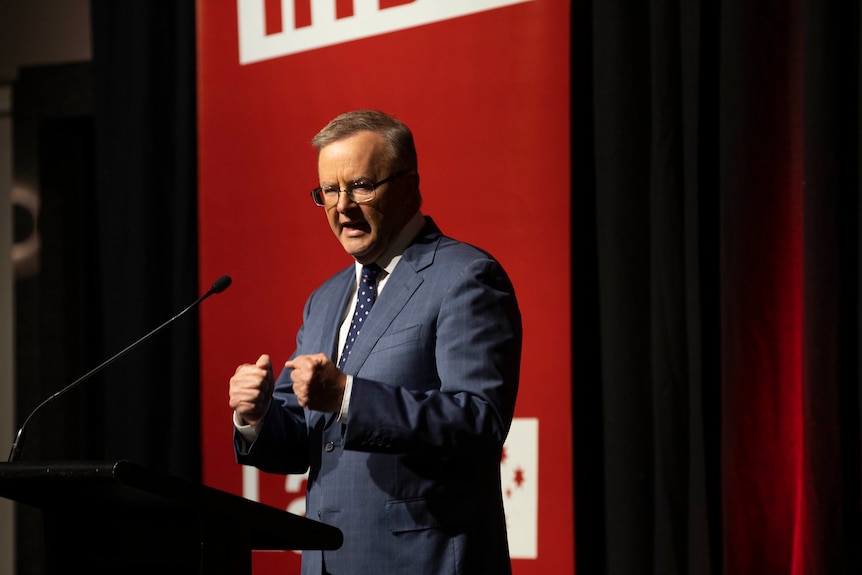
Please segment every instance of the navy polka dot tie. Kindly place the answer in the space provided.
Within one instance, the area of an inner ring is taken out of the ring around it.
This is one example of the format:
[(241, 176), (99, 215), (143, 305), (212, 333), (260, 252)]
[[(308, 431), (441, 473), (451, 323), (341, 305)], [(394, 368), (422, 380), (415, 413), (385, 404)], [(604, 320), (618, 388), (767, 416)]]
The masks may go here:
[(338, 363), (338, 367), (342, 368), (350, 353), (356, 338), (359, 334), (366, 318), (368, 315), (376, 299), (377, 288), (376, 287), (377, 276), (383, 270), (376, 263), (363, 267), (360, 282), (358, 288), (356, 305), (351, 324), (343, 349), (341, 356)]

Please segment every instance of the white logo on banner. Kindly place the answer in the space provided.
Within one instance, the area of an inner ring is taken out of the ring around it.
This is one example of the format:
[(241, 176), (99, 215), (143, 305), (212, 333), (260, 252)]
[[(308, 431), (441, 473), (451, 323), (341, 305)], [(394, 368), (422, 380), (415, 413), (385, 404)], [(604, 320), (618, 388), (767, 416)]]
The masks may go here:
[[(514, 418), (503, 452), (501, 463), (501, 480), (509, 543), (510, 557), (517, 559), (537, 559), (538, 521), (538, 418)], [(305, 515), (304, 489), (308, 474), (300, 475), (288, 475), (285, 479), (285, 492), (294, 497), (287, 507), (287, 511), (297, 515)], [(243, 465), (243, 497), (255, 501), (260, 501), (258, 471), (253, 467)]]
[(511, 558), (524, 559), (537, 559), (538, 521), (538, 418), (514, 418), (504, 449), (501, 464), (501, 478), (510, 552)]
[[(265, 0), (237, 0), (240, 64), (248, 64), (405, 29), (525, 2), (533, 0), (413, 0), (402, 4), (380, 9), (378, 0), (353, 0), (353, 15), (336, 18), (336, 0), (282, 0), (281, 5), (282, 31), (266, 35)], [(295, 28), (294, 5), (296, 1), (310, 3), (311, 25)]]

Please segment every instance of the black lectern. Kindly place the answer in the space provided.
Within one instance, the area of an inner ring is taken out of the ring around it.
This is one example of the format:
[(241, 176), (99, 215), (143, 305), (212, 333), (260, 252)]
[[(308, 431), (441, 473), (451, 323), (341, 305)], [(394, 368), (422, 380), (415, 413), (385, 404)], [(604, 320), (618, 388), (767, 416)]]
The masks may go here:
[(127, 461), (110, 462), (0, 463), (0, 496), (43, 509), (49, 573), (176, 574), (251, 575), (251, 550), (316, 549), (338, 549), (344, 540), (339, 529), (225, 492), (155, 471)]

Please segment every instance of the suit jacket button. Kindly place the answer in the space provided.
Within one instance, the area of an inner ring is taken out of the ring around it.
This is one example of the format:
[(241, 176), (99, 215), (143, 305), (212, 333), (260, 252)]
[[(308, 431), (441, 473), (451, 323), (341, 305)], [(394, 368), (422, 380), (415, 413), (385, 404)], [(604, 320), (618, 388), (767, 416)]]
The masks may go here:
[(334, 443), (332, 442), (327, 442), (324, 447), (324, 450), (327, 452), (332, 452), (334, 448)]

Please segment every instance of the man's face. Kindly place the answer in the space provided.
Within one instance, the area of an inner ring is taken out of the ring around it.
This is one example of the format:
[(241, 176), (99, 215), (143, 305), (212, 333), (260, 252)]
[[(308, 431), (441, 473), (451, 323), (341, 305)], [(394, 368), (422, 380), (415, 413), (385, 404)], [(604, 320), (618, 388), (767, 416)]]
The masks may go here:
[[(367, 203), (358, 204), (349, 199), (346, 193), (340, 193), (337, 204), (325, 208), (330, 227), (348, 254), (364, 265), (371, 263), (381, 256), (418, 207), (406, 186), (415, 179), (402, 177), (377, 187), (374, 199)], [(386, 159), (386, 145), (382, 136), (376, 132), (364, 131), (330, 144), (320, 149), (318, 157), (318, 170), (321, 187), (348, 189), (352, 183), (363, 181), (373, 183), (390, 177), (391, 167)]]

